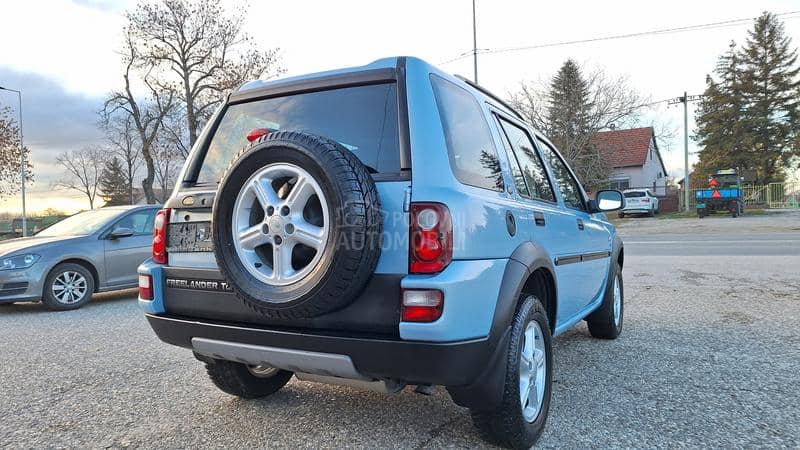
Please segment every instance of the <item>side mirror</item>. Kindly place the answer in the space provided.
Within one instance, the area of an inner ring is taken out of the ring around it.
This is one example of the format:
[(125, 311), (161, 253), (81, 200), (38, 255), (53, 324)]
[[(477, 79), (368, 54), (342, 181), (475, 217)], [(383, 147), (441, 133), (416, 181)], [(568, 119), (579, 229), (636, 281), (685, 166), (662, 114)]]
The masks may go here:
[(622, 193), (616, 190), (602, 190), (597, 192), (594, 202), (596, 207), (596, 212), (606, 212), (619, 210), (625, 207), (625, 199)]
[(108, 235), (109, 239), (114, 240), (121, 238), (132, 236), (136, 233), (131, 228), (123, 227), (116, 228)]

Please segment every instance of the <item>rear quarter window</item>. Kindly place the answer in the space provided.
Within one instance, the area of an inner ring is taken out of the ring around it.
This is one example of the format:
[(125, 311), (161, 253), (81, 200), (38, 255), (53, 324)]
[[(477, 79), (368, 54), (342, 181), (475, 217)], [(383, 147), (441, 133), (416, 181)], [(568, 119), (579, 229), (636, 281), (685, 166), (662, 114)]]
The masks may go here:
[(397, 92), (395, 83), (351, 87), (299, 94), (252, 101), (228, 106), (210, 142), (196, 179), (197, 183), (218, 183), (232, 158), (247, 144), (246, 133), (256, 128), (266, 128), (280, 130), (302, 131), (335, 140), (350, 150), (374, 173), (400, 173), (400, 158), (397, 119)]
[(504, 189), (502, 173), (496, 148), (485, 116), (477, 100), (466, 90), (436, 75), (430, 77), (446, 140), (452, 170), (455, 176), (461, 183), (482, 188), (500, 191)]

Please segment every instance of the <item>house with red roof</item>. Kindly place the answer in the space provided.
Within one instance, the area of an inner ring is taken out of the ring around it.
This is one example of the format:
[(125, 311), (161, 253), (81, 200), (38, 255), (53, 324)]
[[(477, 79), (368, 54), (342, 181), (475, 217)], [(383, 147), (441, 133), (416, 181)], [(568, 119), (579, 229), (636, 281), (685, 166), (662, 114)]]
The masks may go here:
[(654, 195), (666, 195), (667, 172), (660, 154), (652, 127), (644, 127), (630, 129), (605, 131), (596, 133), (591, 143), (602, 153), (612, 170), (609, 179), (610, 188), (622, 190), (633, 188), (649, 188)]

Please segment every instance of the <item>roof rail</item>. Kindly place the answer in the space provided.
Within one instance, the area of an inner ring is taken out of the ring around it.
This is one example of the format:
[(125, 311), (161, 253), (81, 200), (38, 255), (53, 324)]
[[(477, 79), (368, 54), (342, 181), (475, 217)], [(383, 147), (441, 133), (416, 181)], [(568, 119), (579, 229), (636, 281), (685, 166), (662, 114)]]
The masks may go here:
[(525, 121), (525, 117), (505, 101), (485, 88), (472, 81), (461, 75), (455, 74), (455, 77), (463, 81), (472, 87), (496, 101), (518, 117), (520, 120)]

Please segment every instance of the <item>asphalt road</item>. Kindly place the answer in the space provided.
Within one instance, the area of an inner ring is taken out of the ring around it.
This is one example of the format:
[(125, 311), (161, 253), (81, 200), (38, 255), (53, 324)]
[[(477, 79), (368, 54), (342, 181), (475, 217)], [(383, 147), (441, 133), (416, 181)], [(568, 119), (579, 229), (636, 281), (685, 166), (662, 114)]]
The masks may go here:
[[(556, 339), (554, 396), (547, 430), (538, 443), (543, 447), (800, 447), (800, 265), (799, 234), (790, 229), (768, 233), (705, 229), (701, 240), (679, 231), (652, 237), (653, 220), (639, 234), (635, 225), (622, 226), (627, 252), (625, 268), (626, 308), (623, 335), (616, 341), (592, 340), (583, 324)], [(260, 447), (411, 448), (484, 446), (473, 429), (467, 411), (454, 405), (442, 388), (428, 398), (408, 391), (392, 396), (296, 381), (269, 399), (253, 401), (234, 399), (215, 389), (189, 351), (161, 344), (149, 329), (129, 292), (99, 296), (83, 310), (61, 313), (46, 312), (33, 303), (0, 307), (0, 446), (37, 448), (56, 447)]]

